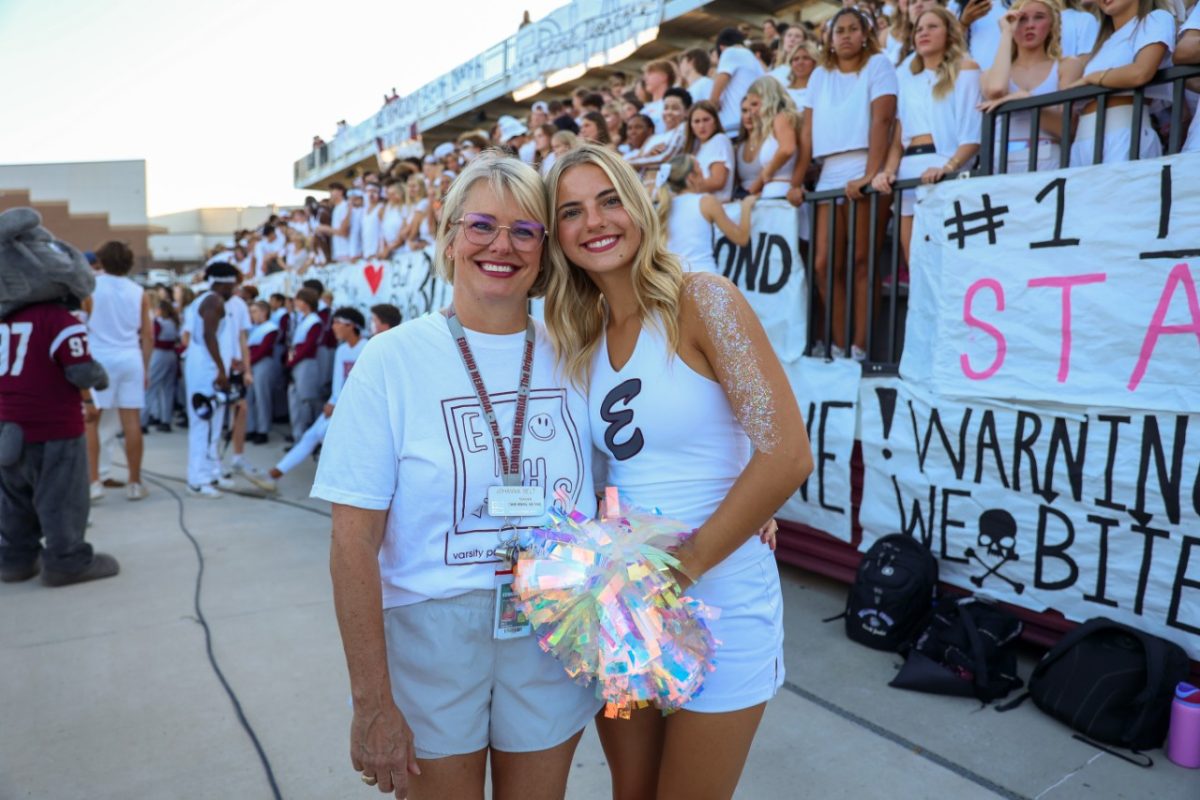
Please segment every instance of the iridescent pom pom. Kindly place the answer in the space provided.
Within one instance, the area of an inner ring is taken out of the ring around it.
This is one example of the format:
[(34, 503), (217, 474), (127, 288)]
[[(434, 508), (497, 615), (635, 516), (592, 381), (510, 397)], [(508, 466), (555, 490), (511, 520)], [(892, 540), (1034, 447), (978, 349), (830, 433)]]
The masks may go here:
[(597, 521), (578, 512), (552, 511), (552, 525), (531, 531), (515, 558), (513, 587), (542, 649), (556, 657), (574, 680), (585, 685), (596, 679), (597, 696), (606, 701), (606, 717), (628, 716), (631, 709), (653, 704), (666, 712), (677, 710), (701, 692), (706, 675), (713, 670), (716, 643), (706, 621), (717, 618), (720, 611), (682, 594), (670, 570), (680, 563), (667, 551), (692, 535), (683, 524), (656, 514), (620, 507), (616, 491), (609, 489), (605, 516)]

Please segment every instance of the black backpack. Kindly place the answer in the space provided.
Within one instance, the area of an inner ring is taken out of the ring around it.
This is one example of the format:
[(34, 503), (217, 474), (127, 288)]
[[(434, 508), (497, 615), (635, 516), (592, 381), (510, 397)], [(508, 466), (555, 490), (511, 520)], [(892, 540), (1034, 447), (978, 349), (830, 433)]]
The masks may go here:
[(1023, 630), (1023, 625), (1015, 616), (992, 603), (972, 597), (950, 600), (941, 600), (909, 653), (903, 666), (889, 685), (893, 687), (946, 695), (974, 697), (986, 704), (1024, 685), (1018, 674), (1014, 644)]
[(1136, 751), (1160, 747), (1166, 737), (1172, 700), (1177, 683), (1188, 677), (1189, 663), (1185, 650), (1172, 642), (1103, 617), (1097, 617), (1077, 626), (1045, 654), (1034, 670), (1029, 683), (1029, 694), (1040, 709), (1088, 737), (1099, 742)]
[(938, 563), (928, 549), (915, 539), (903, 534), (890, 534), (879, 539), (867, 551), (858, 568), (855, 581), (849, 591), (846, 608), (843, 614), (847, 636), (852, 640), (879, 650), (896, 651), (909, 644), (919, 631), (932, 606), (936, 594), (938, 578)]

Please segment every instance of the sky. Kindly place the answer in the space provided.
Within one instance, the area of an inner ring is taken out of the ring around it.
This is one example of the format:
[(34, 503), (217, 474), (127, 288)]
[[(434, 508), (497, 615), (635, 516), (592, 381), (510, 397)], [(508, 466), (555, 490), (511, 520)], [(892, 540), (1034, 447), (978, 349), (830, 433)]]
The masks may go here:
[(422, 0), (287, 0), (0, 0), (0, 103), (5, 107), (0, 132), (0, 164), (144, 159), (147, 163), (147, 209), (150, 216), (198, 207), (295, 204), (305, 195), (292, 187), (292, 164), (309, 150), (314, 133), (330, 140), (339, 118), (356, 125), (375, 112), (392, 86), (403, 96), (515, 32), (526, 8), (535, 20), (568, 1)]

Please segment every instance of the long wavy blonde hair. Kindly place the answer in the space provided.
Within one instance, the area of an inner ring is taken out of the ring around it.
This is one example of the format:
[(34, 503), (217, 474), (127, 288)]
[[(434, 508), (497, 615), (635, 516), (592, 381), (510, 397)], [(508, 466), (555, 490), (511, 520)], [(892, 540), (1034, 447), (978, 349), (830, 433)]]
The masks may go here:
[(775, 119), (778, 114), (786, 113), (794, 126), (796, 122), (796, 105), (781, 83), (774, 77), (768, 75), (756, 79), (747, 90), (746, 95), (752, 94), (760, 98), (760, 109), (747, 138), (757, 147), (773, 133)]
[[(961, 68), (961, 62), (968, 53), (963, 27), (952, 13), (942, 6), (936, 6), (923, 12), (914, 22), (913, 37), (921, 19), (928, 14), (932, 14), (942, 21), (946, 31), (946, 41), (942, 59), (936, 70), (937, 80), (933, 87), (933, 98), (940, 99), (952, 92)], [(914, 56), (911, 63), (912, 75), (920, 75), (925, 69), (924, 59), (918, 51)]]
[(586, 391), (592, 361), (602, 336), (606, 314), (605, 302), (600, 290), (584, 270), (568, 260), (559, 241), (559, 220), (556, 210), (559, 185), (564, 175), (573, 168), (589, 164), (598, 167), (609, 179), (631, 220), (642, 233), (642, 241), (632, 260), (632, 281), (640, 319), (661, 326), (673, 353), (679, 349), (678, 315), (684, 268), (678, 258), (666, 249), (665, 233), (646, 192), (633, 169), (620, 155), (605, 148), (585, 143), (556, 161), (546, 180), (546, 193), (550, 216), (549, 236), (547, 246), (549, 274), (544, 311), (546, 326), (558, 360), (566, 375), (576, 387)]

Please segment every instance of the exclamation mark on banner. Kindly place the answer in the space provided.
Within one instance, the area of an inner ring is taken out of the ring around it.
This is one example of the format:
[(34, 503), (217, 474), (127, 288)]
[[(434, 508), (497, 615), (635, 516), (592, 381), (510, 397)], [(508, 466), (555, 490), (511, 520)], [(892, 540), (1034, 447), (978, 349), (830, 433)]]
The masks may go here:
[[(879, 403), (883, 436), (886, 441), (889, 437), (894, 417), (897, 395), (897, 389), (880, 387), (875, 389)], [(885, 459), (890, 459), (893, 454), (890, 448), (884, 447), (881, 452)]]

